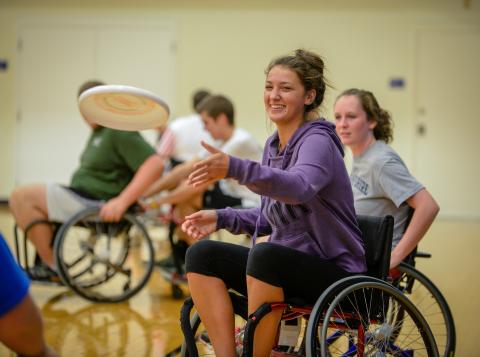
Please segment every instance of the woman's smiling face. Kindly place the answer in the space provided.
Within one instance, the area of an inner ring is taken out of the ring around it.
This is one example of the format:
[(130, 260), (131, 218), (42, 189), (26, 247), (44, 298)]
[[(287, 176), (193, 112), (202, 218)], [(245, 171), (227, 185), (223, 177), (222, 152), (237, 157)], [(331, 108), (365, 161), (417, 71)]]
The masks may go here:
[(307, 95), (306, 91), (297, 74), (293, 70), (281, 65), (277, 65), (270, 70), (267, 75), (264, 92), (264, 99), (265, 109), (270, 119), (276, 124), (289, 123), (298, 120), (303, 121), (305, 113), (305, 105), (311, 102)]

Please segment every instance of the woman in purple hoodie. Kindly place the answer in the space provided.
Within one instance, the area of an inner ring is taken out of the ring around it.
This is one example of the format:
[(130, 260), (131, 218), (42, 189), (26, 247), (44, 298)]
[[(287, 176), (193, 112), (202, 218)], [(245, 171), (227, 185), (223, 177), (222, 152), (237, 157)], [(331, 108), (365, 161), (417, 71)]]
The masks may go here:
[[(323, 101), (326, 85), (323, 60), (314, 53), (297, 49), (294, 54), (274, 59), (267, 68), (264, 95), (265, 108), (270, 120), (276, 125), (277, 131), (267, 140), (261, 164), (229, 156), (208, 145), (203, 144), (213, 155), (198, 164), (189, 179), (192, 185), (201, 185), (227, 177), (232, 178), (262, 196), (261, 207), (250, 209), (225, 209), (213, 211), (200, 211), (187, 217), (181, 229), (197, 240), (219, 229), (226, 229), (234, 234), (246, 233), (253, 236), (254, 245), (251, 249), (238, 245), (209, 240), (198, 241), (187, 251), (186, 268), (190, 291), (197, 310), (206, 327), (217, 356), (235, 356), (233, 309), (227, 291), (232, 289), (248, 297), (248, 310), (251, 314), (263, 303), (302, 299), (306, 304), (313, 304), (326, 288), (339, 279), (366, 271), (364, 248), (356, 221), (351, 186), (343, 160), (343, 150), (334, 125), (321, 118), (317, 118), (315, 111)], [(262, 319), (255, 332), (254, 356), (269, 356), (275, 341), (276, 329), (281, 318), (281, 311), (274, 311)], [(268, 241), (255, 244), (256, 238), (268, 235)]]

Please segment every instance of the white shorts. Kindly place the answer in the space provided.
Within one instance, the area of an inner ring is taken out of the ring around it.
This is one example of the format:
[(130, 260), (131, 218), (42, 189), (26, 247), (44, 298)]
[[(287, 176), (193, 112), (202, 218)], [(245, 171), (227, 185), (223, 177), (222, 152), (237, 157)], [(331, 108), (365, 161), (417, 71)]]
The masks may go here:
[(49, 221), (64, 222), (71, 218), (72, 216), (80, 211), (89, 207), (100, 207), (103, 201), (87, 199), (79, 195), (67, 188), (59, 184), (53, 183), (51, 184), (47, 184), (46, 189), (48, 216)]

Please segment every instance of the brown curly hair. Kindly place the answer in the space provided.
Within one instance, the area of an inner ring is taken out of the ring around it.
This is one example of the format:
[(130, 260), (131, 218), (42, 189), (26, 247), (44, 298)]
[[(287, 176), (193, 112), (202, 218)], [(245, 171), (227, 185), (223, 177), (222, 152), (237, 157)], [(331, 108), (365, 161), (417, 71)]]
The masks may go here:
[(343, 96), (356, 96), (359, 100), (362, 107), (366, 114), (369, 121), (374, 121), (378, 124), (374, 128), (373, 132), (375, 139), (382, 140), (387, 143), (391, 142), (393, 139), (393, 122), (390, 113), (379, 106), (378, 102), (372, 92), (356, 88), (352, 88), (344, 91), (336, 98), (335, 103)]
[(329, 86), (324, 74), (325, 65), (323, 59), (318, 55), (309, 51), (301, 49), (296, 49), (293, 55), (289, 55), (276, 58), (270, 62), (265, 71), (266, 76), (272, 68), (278, 65), (286, 67), (294, 71), (299, 78), (307, 92), (313, 89), (316, 91), (316, 96), (314, 100), (311, 104), (305, 105), (305, 113), (307, 114), (317, 109), (323, 102), (326, 87)]

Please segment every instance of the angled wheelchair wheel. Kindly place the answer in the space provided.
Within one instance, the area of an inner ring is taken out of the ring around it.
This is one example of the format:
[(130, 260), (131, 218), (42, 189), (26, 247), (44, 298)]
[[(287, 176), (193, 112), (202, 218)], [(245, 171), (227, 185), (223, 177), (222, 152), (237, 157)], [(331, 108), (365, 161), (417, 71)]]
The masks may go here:
[[(346, 288), (356, 283), (365, 282), (378, 282), (383, 283), (383, 281), (379, 279), (364, 275), (356, 275), (358, 276), (347, 277), (336, 282), (327, 288), (317, 300), (312, 310), (305, 333), (306, 337), (306, 355), (310, 357), (320, 356), (320, 349), (321, 345), (320, 336), (320, 329), (324, 321), (325, 312), (337, 295)], [(330, 334), (334, 336), (342, 333), (341, 329), (337, 331), (333, 329)]]
[[(433, 336), (424, 318), (411, 302), (398, 290), (385, 282), (372, 280), (355, 283), (342, 289), (332, 300), (323, 302), (326, 309), (318, 309), (314, 311), (317, 316), (313, 316), (315, 323), (312, 327), (309, 323), (309, 334), (307, 343), (314, 344), (317, 349), (313, 355), (332, 356), (421, 356), (437, 357), (438, 353)], [(401, 310), (402, 316), (398, 316)], [(401, 322), (401, 326), (397, 325)]]
[(99, 218), (99, 208), (88, 208), (78, 213), (60, 227), (55, 240), (54, 251), (58, 271), (63, 283), (81, 296), (91, 301), (98, 302), (118, 302), (126, 300), (140, 291), (147, 282), (153, 269), (154, 255), (153, 245), (144, 227), (133, 215), (126, 213), (119, 222), (104, 222)]
[[(181, 319), (180, 317), (182, 331), (184, 335), (184, 340), (181, 347), (180, 356), (185, 357), (216, 356), (212, 345), (209, 339), (207, 331), (201, 321), (200, 317), (196, 311), (192, 312), (193, 302), (191, 298), (188, 298), (182, 307), (181, 312)], [(231, 332), (236, 334), (236, 339), (239, 343), (243, 338), (243, 331), (248, 315), (248, 310), (247, 301), (245, 297), (238, 295), (234, 293), (230, 293), (235, 317), (235, 331)]]
[(402, 275), (393, 281), (393, 285), (403, 292), (413, 303), (425, 318), (433, 334), (441, 356), (453, 356), (455, 351), (456, 341), (456, 337), (454, 321), (449, 307), (444, 297), (435, 285), (423, 274), (410, 265), (403, 263), (397, 268)]

